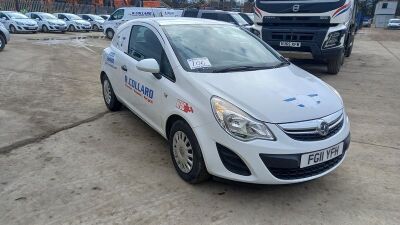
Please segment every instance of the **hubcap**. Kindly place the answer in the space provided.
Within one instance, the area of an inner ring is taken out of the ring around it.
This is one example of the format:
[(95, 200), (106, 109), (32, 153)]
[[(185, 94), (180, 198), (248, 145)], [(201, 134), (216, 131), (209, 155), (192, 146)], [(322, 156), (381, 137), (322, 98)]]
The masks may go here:
[(193, 165), (193, 150), (190, 142), (186, 134), (181, 131), (178, 131), (174, 134), (173, 139), (173, 154), (176, 162), (180, 170), (185, 173), (189, 173), (192, 169)]
[(111, 101), (111, 86), (108, 80), (106, 80), (108, 79), (104, 80), (103, 85), (103, 92), (104, 98), (107, 104), (109, 105)]
[(110, 29), (107, 33), (109, 38), (112, 38), (113, 34), (113, 33)]

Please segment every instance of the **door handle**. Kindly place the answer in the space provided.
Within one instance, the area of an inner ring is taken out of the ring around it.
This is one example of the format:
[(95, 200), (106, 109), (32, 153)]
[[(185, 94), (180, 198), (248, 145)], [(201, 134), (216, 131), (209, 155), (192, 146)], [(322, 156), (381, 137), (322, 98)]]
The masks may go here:
[(122, 67), (121, 65), (121, 69), (124, 71), (127, 71), (128, 70), (126, 66), (127, 65), (123, 65)]

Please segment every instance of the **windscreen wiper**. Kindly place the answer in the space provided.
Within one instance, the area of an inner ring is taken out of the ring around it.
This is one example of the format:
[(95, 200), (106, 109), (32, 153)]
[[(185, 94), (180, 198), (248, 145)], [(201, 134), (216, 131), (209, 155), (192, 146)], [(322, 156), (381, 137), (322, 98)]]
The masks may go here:
[(254, 70), (269, 69), (274, 67), (262, 66), (237, 66), (235, 67), (230, 67), (218, 69), (215, 69), (211, 72), (216, 73), (232, 72), (239, 71), (250, 71)]

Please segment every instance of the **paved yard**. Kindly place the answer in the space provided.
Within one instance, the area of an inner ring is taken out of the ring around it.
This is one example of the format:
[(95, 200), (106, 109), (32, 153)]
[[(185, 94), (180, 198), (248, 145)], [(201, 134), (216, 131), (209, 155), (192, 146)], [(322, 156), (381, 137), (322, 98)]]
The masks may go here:
[(301, 184), (280, 186), (251, 185), (213, 181), (194, 186), (185, 183), (176, 174), (170, 159), (166, 141), (143, 122), (127, 110), (111, 113), (106, 110), (101, 95), (101, 88), (99, 84), (100, 52), (110, 41), (97, 37), (101, 34), (62, 34), (12, 35), (12, 41), (0, 55), (0, 224), (164, 224), (368, 224), (400, 224), (400, 31), (364, 29), (357, 35), (352, 57), (348, 58), (340, 74), (335, 76), (325, 74), (325, 67), (301, 62), (301, 67), (317, 75), (337, 89), (343, 97), (352, 125), (352, 141), (347, 159), (336, 171), (320, 179)]

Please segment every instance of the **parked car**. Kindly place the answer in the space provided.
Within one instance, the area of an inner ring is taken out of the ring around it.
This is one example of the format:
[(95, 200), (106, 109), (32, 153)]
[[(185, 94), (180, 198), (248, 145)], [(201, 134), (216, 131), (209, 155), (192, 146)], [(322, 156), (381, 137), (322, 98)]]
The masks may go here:
[(209, 19), (227, 22), (230, 23), (243, 27), (250, 29), (251, 25), (244, 19), (240, 16), (239, 12), (233, 12), (218, 10), (204, 10), (192, 9), (188, 9), (183, 11), (183, 17), (191, 17)]
[(65, 21), (67, 27), (67, 31), (73, 32), (80, 31), (84, 31), (89, 32), (91, 29), (91, 24), (87, 21), (84, 20), (80, 17), (74, 14), (66, 13), (55, 13), (54, 16), (55, 16), (59, 19)]
[(110, 16), (111, 15), (98, 15), (101, 17), (105, 20), (108, 20)]
[(372, 21), (372, 19), (368, 18), (367, 19), (363, 19), (362, 26), (365, 27), (371, 27)]
[(284, 184), (308, 181), (329, 174), (342, 163), (347, 153), (350, 141), (350, 131), (349, 120), (340, 95), (330, 86), (315, 76), (301, 69), (288, 61), (259, 38), (235, 25), (217, 21), (192, 18), (167, 18), (143, 18), (130, 21), (120, 26), (110, 46), (103, 51), (100, 76), (105, 104), (110, 111), (117, 111), (123, 104), (168, 140), (173, 164), (181, 178), (190, 183), (197, 183), (206, 180), (211, 175), (237, 181), (267, 184)]
[(42, 32), (60, 32), (64, 33), (65, 32), (67, 28), (66, 23), (62, 20), (58, 19), (53, 15), (48, 13), (40, 12), (31, 12), (26, 14), (26, 16), (30, 18), (35, 20), (38, 24), (39, 28)]
[(18, 12), (12, 11), (0, 11), (0, 21), (11, 33), (24, 32), (30, 32), (35, 33), (39, 30), (38, 25), (36, 21), (28, 18), (28, 17)]
[(1, 22), (0, 23), (0, 51), (2, 51), (5, 47), (5, 45), (9, 42), (10, 38), (10, 36), (9, 32)]
[(90, 14), (80, 14), (77, 16), (79, 16), (84, 20), (88, 21), (91, 25), (93, 31), (102, 31), (103, 29), (103, 25), (105, 21), (102, 17), (96, 15)]
[(239, 14), (248, 24), (253, 25), (254, 23), (254, 13), (239, 13)]
[(120, 25), (130, 20), (141, 18), (152, 17), (181, 17), (183, 10), (170, 9), (162, 8), (156, 8), (134, 7), (124, 7), (116, 10), (104, 24), (104, 33), (108, 39), (112, 39), (116, 30), (117, 30)]
[(400, 19), (390, 19), (388, 24), (387, 27), (389, 29), (399, 29), (400, 27)]

